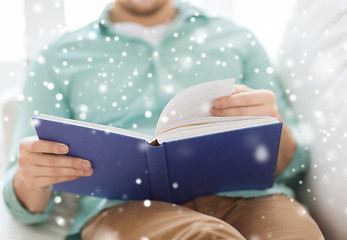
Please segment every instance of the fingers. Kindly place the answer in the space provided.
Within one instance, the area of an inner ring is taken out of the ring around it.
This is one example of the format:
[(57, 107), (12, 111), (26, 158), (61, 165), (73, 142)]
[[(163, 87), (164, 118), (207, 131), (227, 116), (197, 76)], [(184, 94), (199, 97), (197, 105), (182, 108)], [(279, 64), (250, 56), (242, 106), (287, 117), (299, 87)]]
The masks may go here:
[(236, 84), (235, 86), (234, 84), (231, 95), (223, 97), (216, 99), (215, 98), (214, 104), (213, 102), (214, 107), (219, 108), (225, 108), (224, 105), (230, 101), (230, 97), (236, 94), (250, 92), (253, 90), (245, 85), (240, 84)]
[(278, 117), (278, 111), (276, 101), (276, 97), (272, 91), (263, 89), (259, 90), (253, 90), (244, 85), (236, 85), (233, 91), (232, 95), (219, 98), (214, 100), (213, 105), (209, 112), (214, 116), (265, 116)]
[(221, 109), (233, 107), (239, 107), (254, 106), (266, 104), (271, 103), (275, 103), (276, 101), (275, 95), (270, 91), (266, 90), (253, 90), (255, 91), (243, 92), (242, 92), (228, 96), (223, 97), (216, 99), (213, 103), (213, 107), (217, 109)]
[(36, 155), (30, 156), (30, 160), (31, 159), (33, 164), (38, 166), (53, 167), (61, 167), (77, 169), (82, 170), (89, 170), (92, 166), (90, 162), (86, 160), (79, 158), (62, 155), (44, 154)]
[(221, 109), (211, 108), (211, 114), (214, 116), (222, 117), (227, 116), (266, 116), (277, 117), (277, 109), (276, 105), (259, 105), (257, 106), (236, 107), (234, 107)]
[(68, 146), (61, 143), (50, 141), (40, 140), (36, 137), (24, 138), (20, 143), (19, 150), (17, 158), (21, 175), (26, 186), (35, 190), (41, 190), (48, 187), (53, 184), (73, 180), (83, 176), (91, 176), (93, 173), (93, 169), (91, 164), (89, 161), (79, 158), (67, 156), (65, 155), (69, 150)]
[(233, 86), (232, 93), (233, 94), (235, 94), (243, 92), (248, 92), (252, 90), (252, 89), (245, 85), (241, 84), (236, 84)]
[[(78, 169), (70, 168), (56, 168), (58, 167), (53, 168), (47, 167), (35, 166), (30, 170), (28, 170), (33, 176), (38, 177), (76, 177), (87, 176), (91, 176), (93, 172), (93, 168), (86, 171)], [(24, 174), (26, 173), (21, 173)]]
[(47, 167), (32, 165), (31, 165), (20, 168), (20, 172), (23, 177), (25, 183), (27, 187), (31, 189), (38, 190), (45, 188), (53, 184), (68, 181), (74, 180), (82, 176), (87, 177), (93, 175), (93, 169), (91, 168), (88, 170), (84, 170), (72, 168), (54, 167)]
[(61, 154), (65, 154), (67, 153), (69, 149), (67, 145), (60, 143), (51, 141), (41, 140), (31, 137), (30, 138), (26, 138), (21, 141), (19, 147), (20, 151), (26, 151), (34, 153), (46, 153)]
[(64, 155), (48, 154), (43, 154), (28, 152), (22, 152), (20, 151), (17, 158), (18, 162), (21, 167), (34, 166), (57, 167), (57, 168), (61, 167), (77, 169), (82, 170), (88, 170), (93, 167), (92, 166), (90, 162), (86, 160), (80, 158), (72, 157)]

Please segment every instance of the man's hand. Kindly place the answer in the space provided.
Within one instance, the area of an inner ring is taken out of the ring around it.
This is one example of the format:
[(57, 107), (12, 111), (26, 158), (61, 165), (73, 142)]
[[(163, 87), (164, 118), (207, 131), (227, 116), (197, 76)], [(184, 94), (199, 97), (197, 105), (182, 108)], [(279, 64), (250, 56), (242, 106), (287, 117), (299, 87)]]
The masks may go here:
[(52, 184), (73, 180), (83, 176), (91, 176), (93, 172), (90, 161), (64, 155), (68, 152), (68, 146), (64, 144), (60, 143), (42, 140), (33, 137), (22, 139), (19, 146), (18, 163), (20, 172), (27, 187), (33, 190), (40, 191), (48, 187)]
[[(282, 121), (277, 108), (276, 98), (273, 92), (269, 90), (257, 90), (251, 89), (244, 85), (235, 85), (231, 94), (231, 95), (219, 98), (214, 100), (213, 105), (210, 110), (212, 115), (221, 117), (228, 116), (267, 116), (276, 117), (280, 121)], [(296, 149), (296, 144), (295, 139), (290, 130), (284, 123), (283, 125), (276, 171), (276, 176), (278, 176), (287, 166), (294, 156)]]
[(32, 212), (39, 212), (44, 210), (49, 201), (51, 193), (50, 186), (53, 184), (73, 180), (83, 176), (91, 176), (93, 173), (93, 169), (90, 162), (86, 160), (65, 155), (69, 150), (67, 145), (56, 142), (40, 140), (35, 137), (30, 137), (22, 140), (19, 146), (18, 159), (19, 168), (14, 179), (14, 188), (19, 199), (28, 210)]
[(212, 115), (221, 117), (226, 116), (268, 116), (280, 118), (277, 107), (276, 98), (273, 92), (269, 90), (255, 90), (251, 89), (244, 85), (235, 85), (231, 94), (231, 95), (219, 98), (214, 100), (213, 105), (210, 111)]

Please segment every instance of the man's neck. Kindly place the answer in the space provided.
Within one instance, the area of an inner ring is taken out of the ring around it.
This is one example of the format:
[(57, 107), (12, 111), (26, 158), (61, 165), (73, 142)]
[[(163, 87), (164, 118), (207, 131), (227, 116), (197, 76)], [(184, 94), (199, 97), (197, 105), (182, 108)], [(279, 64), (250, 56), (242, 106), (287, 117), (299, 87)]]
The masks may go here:
[(155, 11), (148, 14), (140, 14), (130, 11), (132, 10), (127, 9), (116, 1), (115, 1), (112, 8), (110, 12), (110, 20), (115, 23), (120, 22), (132, 22), (141, 24), (147, 26), (152, 26), (162, 24), (171, 21), (175, 17), (177, 13), (177, 9), (173, 5), (172, 1), (168, 1)]

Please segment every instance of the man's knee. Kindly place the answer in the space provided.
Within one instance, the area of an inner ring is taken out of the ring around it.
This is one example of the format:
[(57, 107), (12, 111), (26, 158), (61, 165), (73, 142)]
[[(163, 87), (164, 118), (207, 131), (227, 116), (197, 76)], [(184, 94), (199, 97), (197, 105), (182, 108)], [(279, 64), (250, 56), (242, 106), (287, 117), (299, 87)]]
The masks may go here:
[(235, 228), (228, 224), (218, 219), (206, 215), (201, 218), (187, 224), (182, 227), (175, 239), (192, 239), (205, 240), (220, 239), (241, 240), (246, 240)]
[[(252, 212), (246, 214), (244, 219), (236, 224), (238, 225), (252, 222), (254, 232), (252, 233), (249, 229), (247, 232), (256, 236), (260, 234), (261, 239), (302, 239), (323, 240), (324, 238), (318, 226), (305, 207), (295, 200), (286, 196), (277, 194), (271, 196), (252, 199), (249, 200), (248, 205), (252, 210)], [(250, 238), (248, 234), (246, 237)]]

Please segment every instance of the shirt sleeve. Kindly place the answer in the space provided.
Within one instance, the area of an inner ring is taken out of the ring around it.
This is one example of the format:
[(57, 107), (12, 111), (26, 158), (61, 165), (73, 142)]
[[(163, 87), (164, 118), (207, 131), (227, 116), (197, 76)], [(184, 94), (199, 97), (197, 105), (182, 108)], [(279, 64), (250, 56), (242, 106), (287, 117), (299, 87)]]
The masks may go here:
[(244, 72), (241, 81), (243, 83), (251, 88), (258, 89), (268, 89), (274, 92), (276, 96), (277, 105), (279, 112), (285, 123), (293, 133), (296, 141), (296, 151), (294, 157), (285, 169), (275, 180), (275, 182), (285, 184), (292, 187), (296, 187), (308, 167), (309, 162), (307, 149), (298, 130), (296, 117), (294, 114), (284, 88), (280, 81), (278, 76), (271, 64), (263, 48), (257, 39), (252, 35), (249, 39), (250, 43), (246, 48), (243, 64), (244, 66)]
[(46, 208), (42, 213), (32, 213), (23, 207), (16, 195), (13, 185), (13, 178), (18, 168), (17, 159), (17, 154), (19, 143), (23, 138), (36, 135), (31, 118), (39, 113), (43, 113), (63, 117), (70, 117), (70, 113), (67, 101), (66, 86), (65, 88), (63, 82), (59, 77), (54, 70), (54, 66), (51, 62), (52, 58), (44, 50), (37, 58), (33, 59), (27, 72), (27, 75), (22, 94), (19, 97), (19, 104), (14, 134), (10, 152), (10, 163), (5, 174), (3, 190), (3, 196), (5, 203), (13, 217), (21, 224), (34, 224), (43, 222), (49, 219), (50, 214), (54, 204), (53, 198), (54, 192), (50, 202)]
[(13, 185), (13, 178), (17, 168), (13, 167), (14, 168), (9, 168), (7, 174), (3, 191), (4, 200), (7, 207), (14, 218), (19, 223), (25, 225), (40, 223), (47, 221), (54, 206), (53, 196), (45, 210), (41, 213), (33, 213), (29, 212), (26, 208), (22, 206), (17, 197)]

